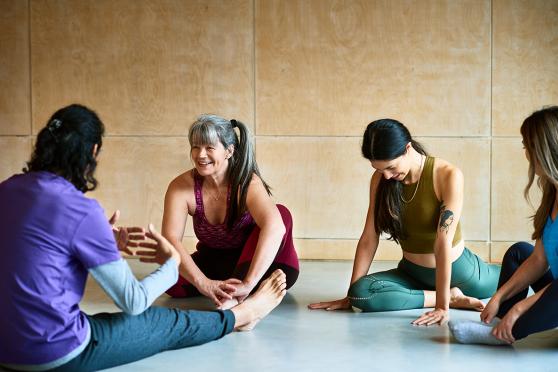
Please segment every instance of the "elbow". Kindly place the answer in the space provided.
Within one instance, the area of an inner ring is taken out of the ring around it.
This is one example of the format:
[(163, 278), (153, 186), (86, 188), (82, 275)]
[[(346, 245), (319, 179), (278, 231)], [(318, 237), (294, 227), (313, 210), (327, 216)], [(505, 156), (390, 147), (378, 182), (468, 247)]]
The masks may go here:
[(286, 233), (286, 231), (287, 231), (285, 226), (283, 223), (279, 223), (274, 230), (278, 236), (282, 238)]
[(144, 287), (142, 286), (128, 296), (125, 297), (122, 302), (120, 307), (123, 312), (129, 315), (138, 315), (144, 312), (149, 306), (147, 295)]
[(139, 315), (144, 312), (147, 308), (146, 306), (135, 306), (132, 305), (128, 306), (123, 306), (121, 309), (125, 314), (134, 316)]
[(122, 309), (125, 314), (135, 316), (141, 314), (146, 309), (132, 308), (125, 308), (127, 309)]

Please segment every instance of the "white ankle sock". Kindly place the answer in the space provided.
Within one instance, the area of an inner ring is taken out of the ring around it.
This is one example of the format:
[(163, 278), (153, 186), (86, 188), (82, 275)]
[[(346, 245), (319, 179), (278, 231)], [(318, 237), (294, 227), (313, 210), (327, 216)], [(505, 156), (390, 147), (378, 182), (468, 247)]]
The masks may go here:
[(498, 339), (491, 334), (493, 328), (499, 321), (494, 321), (489, 324), (486, 324), (478, 322), (465, 320), (465, 321), (449, 321), (449, 327), (453, 335), (460, 343), (467, 344), (505, 345), (507, 345), (507, 343)]

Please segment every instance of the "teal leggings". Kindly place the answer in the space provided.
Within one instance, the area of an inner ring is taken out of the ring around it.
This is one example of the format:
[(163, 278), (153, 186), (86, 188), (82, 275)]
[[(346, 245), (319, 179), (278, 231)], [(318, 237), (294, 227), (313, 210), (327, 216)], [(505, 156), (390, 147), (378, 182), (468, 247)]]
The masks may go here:
[[(365, 312), (389, 311), (422, 308), (424, 304), (424, 290), (435, 290), (435, 269), (419, 266), (403, 258), (396, 269), (366, 275), (351, 285), (348, 294), (351, 305)], [(477, 298), (490, 298), (497, 289), (500, 272), (500, 266), (487, 264), (466, 247), (461, 256), (452, 264), (451, 287), (458, 287), (465, 295)]]

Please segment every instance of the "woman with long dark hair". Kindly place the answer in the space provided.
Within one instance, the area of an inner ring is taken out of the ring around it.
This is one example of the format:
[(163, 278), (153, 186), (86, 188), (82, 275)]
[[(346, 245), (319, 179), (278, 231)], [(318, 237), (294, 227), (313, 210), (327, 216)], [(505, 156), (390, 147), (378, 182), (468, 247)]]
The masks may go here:
[[(443, 324), (449, 317), (448, 308), (463, 308), (481, 311), (485, 305), (477, 298), (490, 297), (496, 289), (499, 267), (485, 263), (464, 246), (460, 224), (463, 201), (463, 175), (459, 169), (445, 160), (429, 156), (421, 145), (412, 138), (407, 128), (400, 122), (390, 119), (381, 119), (368, 124), (363, 137), (362, 155), (369, 160), (375, 171), (371, 177), (369, 205), (365, 226), (357, 246), (351, 282), (347, 297), (340, 300), (310, 304), (309, 308), (332, 310), (355, 307), (365, 311), (387, 311), (420, 308), (435, 308), (413, 321), (415, 325)], [(396, 269), (367, 275), (382, 233), (399, 244), (403, 251), (403, 258)]]
[[(112, 228), (98, 202), (83, 195), (98, 186), (94, 174), (105, 128), (96, 113), (82, 105), (71, 105), (57, 111), (39, 133), (31, 160), (23, 174), (15, 175), (0, 184), (0, 204), (3, 209), (0, 219), (0, 255), (0, 347), (0, 366), (11, 370), (34, 371), (87, 371), (103, 369), (132, 362), (164, 351), (202, 344), (222, 337), (237, 328), (252, 324), (268, 314), (285, 296), (285, 275), (278, 270), (248, 299), (231, 310), (189, 311), (148, 306), (176, 281), (181, 257), (174, 247), (151, 226), (146, 234), (142, 228)], [(89, 273), (123, 312), (86, 315), (79, 307)], [(160, 263), (160, 267), (141, 281), (137, 281), (119, 252), (140, 245), (148, 254), (146, 261)], [(145, 235), (153, 240), (139, 242)], [(114, 215), (111, 224), (118, 218)]]
[[(450, 328), (457, 340), (463, 343), (498, 344), (509, 344), (533, 334), (558, 327), (558, 224), (556, 220), (558, 213), (558, 105), (535, 112), (525, 119), (521, 127), (522, 140), (526, 156), (529, 162), (528, 183), (524, 191), (525, 198), (529, 200), (529, 191), (536, 175), (543, 194), (541, 202), (533, 218), (534, 224), (534, 231), (531, 238), (536, 241), (534, 246), (526, 242), (520, 242), (511, 246), (504, 256), (497, 291), (488, 303), (480, 316), (483, 323), (468, 321), (450, 323)], [(535, 293), (527, 297), (529, 285)]]
[[(281, 269), (286, 275), (288, 289), (292, 286), (298, 277), (299, 267), (292, 236), (292, 217), (286, 207), (273, 204), (270, 188), (261, 176), (257, 164), (248, 128), (241, 121), (225, 119), (215, 115), (201, 115), (189, 129), (190, 154), (194, 168), (179, 175), (169, 185), (165, 199), (162, 233), (178, 250), (182, 257), (179, 280), (167, 293), (174, 297), (188, 297), (202, 294), (210, 298), (221, 308), (227, 308), (241, 301), (256, 287), (257, 283), (268, 276), (276, 269)], [(192, 216), (195, 235), (199, 241), (195, 252), (190, 256), (182, 244), (187, 215)]]

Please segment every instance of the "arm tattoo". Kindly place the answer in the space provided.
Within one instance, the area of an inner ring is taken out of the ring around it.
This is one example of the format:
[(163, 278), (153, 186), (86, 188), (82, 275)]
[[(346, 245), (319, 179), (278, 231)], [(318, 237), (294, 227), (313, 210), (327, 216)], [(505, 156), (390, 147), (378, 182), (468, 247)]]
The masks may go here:
[(453, 223), (454, 219), (454, 214), (451, 210), (447, 209), (445, 205), (442, 204), (441, 208), (440, 209), (440, 217), (439, 228), (443, 231), (445, 231), (447, 236), (449, 229), (450, 225)]

